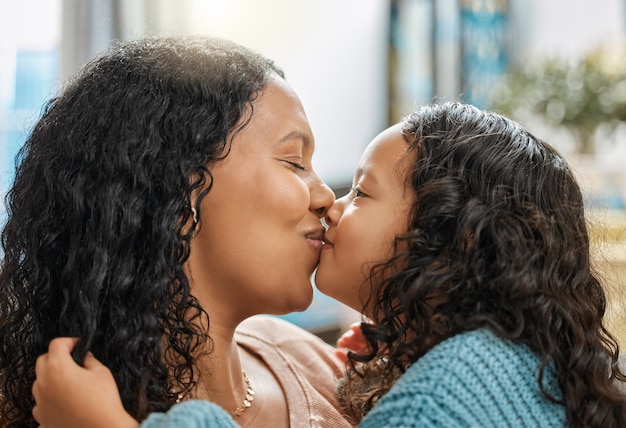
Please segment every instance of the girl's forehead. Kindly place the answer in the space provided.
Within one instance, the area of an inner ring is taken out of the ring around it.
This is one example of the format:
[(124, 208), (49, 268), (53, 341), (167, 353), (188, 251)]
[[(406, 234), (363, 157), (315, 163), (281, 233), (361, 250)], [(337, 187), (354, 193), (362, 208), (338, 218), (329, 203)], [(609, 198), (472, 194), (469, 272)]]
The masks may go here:
[(384, 130), (373, 139), (367, 147), (361, 159), (360, 167), (363, 167), (372, 162), (380, 163), (383, 162), (396, 164), (404, 155), (408, 151), (409, 146), (402, 132), (401, 124), (396, 124)]
[(413, 157), (407, 155), (409, 151), (409, 146), (403, 134), (402, 134), (400, 125), (395, 125), (382, 132), (369, 144), (362, 157), (358, 167), (355, 173), (355, 180), (366, 179), (374, 184), (379, 184), (386, 183), (395, 187), (401, 182), (405, 182), (406, 173)]

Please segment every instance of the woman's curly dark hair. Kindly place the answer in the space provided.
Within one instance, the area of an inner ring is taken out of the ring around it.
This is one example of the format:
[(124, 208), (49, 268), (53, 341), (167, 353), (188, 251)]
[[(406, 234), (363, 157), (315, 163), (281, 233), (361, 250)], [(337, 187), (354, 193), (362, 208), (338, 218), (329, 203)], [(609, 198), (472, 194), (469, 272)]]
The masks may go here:
[(407, 232), (395, 238), (393, 258), (372, 270), (369, 283), (373, 291), (368, 307), (373, 307), (372, 324), (362, 323), (363, 331), (372, 351), (363, 357), (351, 354), (352, 368), (343, 381), (341, 400), (358, 421), (394, 383), (408, 365), (416, 361), (437, 343), (461, 332), (486, 327), (502, 338), (526, 344), (541, 357), (541, 369), (538, 381), (548, 399), (557, 401), (543, 389), (543, 370), (554, 363), (570, 426), (625, 427), (626, 401), (616, 385), (626, 380), (618, 367), (619, 345), (603, 324), (606, 300), (602, 285), (593, 271), (590, 260), (590, 246), (581, 191), (568, 165), (554, 149), (505, 117), (459, 103), (443, 103), (422, 107), (405, 119), (403, 133), (410, 147), (408, 153), (416, 158), (406, 176), (415, 198)]
[(15, 181), (7, 196), (8, 219), (2, 233), (3, 257), (0, 274), (0, 426), (36, 427), (31, 412), (34, 403), (31, 393), (36, 358), (47, 350), (48, 342), (56, 336), (78, 336), (80, 340), (73, 357), (80, 362), (89, 350), (113, 371), (126, 409), (141, 421), (149, 412), (169, 409), (179, 392), (191, 389), (196, 381), (195, 358), (213, 345), (206, 329), (209, 317), (191, 293), (183, 268), (189, 254), (190, 241), (196, 226), (189, 228), (192, 205), (199, 211), (201, 198), (211, 189), (212, 177), (209, 165), (227, 155), (232, 135), (248, 123), (252, 110), (251, 103), (268, 82), (271, 74), (284, 75), (270, 60), (226, 40), (199, 37), (159, 37), (119, 43), (86, 66), (60, 95), (50, 101), (17, 157)]

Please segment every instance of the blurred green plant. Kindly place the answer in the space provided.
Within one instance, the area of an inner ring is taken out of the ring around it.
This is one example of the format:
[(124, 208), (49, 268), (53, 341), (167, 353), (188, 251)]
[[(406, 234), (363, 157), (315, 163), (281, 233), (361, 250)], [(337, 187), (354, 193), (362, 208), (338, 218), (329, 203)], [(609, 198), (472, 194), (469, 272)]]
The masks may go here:
[(604, 48), (590, 52), (579, 61), (573, 62), (555, 58), (549, 58), (536, 62), (513, 68), (505, 75), (494, 91), (490, 108), (515, 118), (522, 112), (529, 112), (539, 114), (550, 124), (565, 127), (573, 133), (576, 143), (576, 150), (581, 153), (594, 153), (594, 134), (599, 125), (607, 125), (613, 129), (621, 121), (626, 121), (626, 48)]

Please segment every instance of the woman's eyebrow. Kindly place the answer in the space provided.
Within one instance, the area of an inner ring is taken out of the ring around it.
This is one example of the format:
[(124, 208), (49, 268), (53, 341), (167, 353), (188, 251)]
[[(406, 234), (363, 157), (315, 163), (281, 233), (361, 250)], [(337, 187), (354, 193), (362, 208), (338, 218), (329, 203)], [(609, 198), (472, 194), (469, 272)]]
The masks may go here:
[(300, 131), (295, 130), (290, 132), (278, 140), (281, 143), (286, 143), (293, 140), (301, 140), (305, 148), (311, 147), (311, 141), (309, 135), (305, 133)]

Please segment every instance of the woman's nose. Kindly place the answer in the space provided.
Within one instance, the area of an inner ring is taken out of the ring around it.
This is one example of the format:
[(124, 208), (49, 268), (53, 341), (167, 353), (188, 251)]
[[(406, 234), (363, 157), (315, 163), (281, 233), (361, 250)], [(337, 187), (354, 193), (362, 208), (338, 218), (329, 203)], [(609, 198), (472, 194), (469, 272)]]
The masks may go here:
[(328, 185), (322, 181), (319, 177), (316, 177), (312, 185), (311, 192), (311, 211), (315, 212), (317, 216), (321, 218), (325, 216), (327, 211), (333, 203), (335, 195)]

